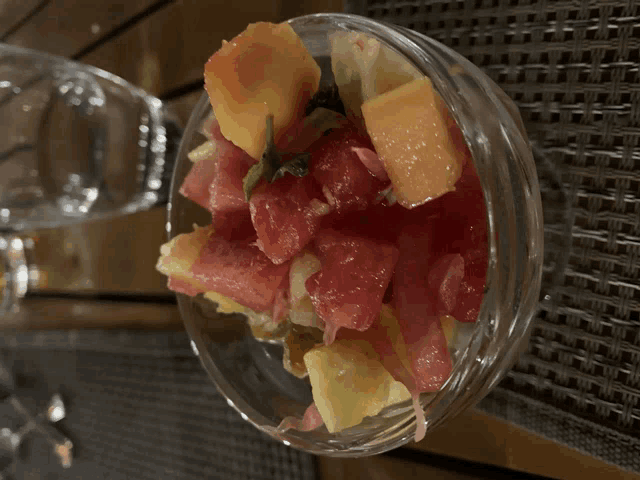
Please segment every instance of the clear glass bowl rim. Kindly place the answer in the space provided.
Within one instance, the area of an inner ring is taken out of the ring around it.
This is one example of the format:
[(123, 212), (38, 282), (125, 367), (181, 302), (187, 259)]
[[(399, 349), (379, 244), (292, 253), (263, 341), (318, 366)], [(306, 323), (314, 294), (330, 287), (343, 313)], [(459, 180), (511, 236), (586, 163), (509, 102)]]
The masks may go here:
[[(488, 287), (478, 321), (478, 327), (466, 349), (456, 364), (449, 380), (438, 393), (421, 398), (427, 421), (428, 431), (475, 404), (490, 391), (514, 362), (522, 345), (527, 339), (533, 317), (537, 309), (542, 271), (542, 209), (533, 156), (516, 109), (505, 94), (477, 68), (465, 59), (441, 44), (408, 29), (349, 14), (314, 14), (288, 20), (299, 34), (305, 29), (321, 29), (329, 27), (356, 30), (373, 36), (408, 58), (428, 75), (456, 118), (471, 148), (485, 195), (489, 224), (490, 240)], [(177, 293), (180, 312), (193, 345), (206, 371), (230, 405), (255, 427), (293, 447), (313, 453), (341, 457), (353, 457), (377, 454), (402, 446), (413, 438), (416, 428), (416, 421), (411, 409), (406, 404), (400, 421), (371, 433), (370, 441), (353, 448), (319, 446), (291, 431), (276, 436), (272, 425), (243, 400), (234, 395), (233, 388), (220, 372), (207, 351), (207, 346), (192, 318), (189, 297)], [(178, 212), (173, 205), (182, 181), (176, 174), (179, 165), (186, 161), (189, 141), (196, 132), (206, 112), (210, 110), (207, 94), (203, 93), (192, 113), (184, 133), (177, 158), (168, 207), (168, 238), (180, 232), (176, 231)], [(482, 94), (483, 106), (493, 110), (494, 117), (483, 117), (483, 121), (504, 137), (499, 146), (505, 149), (513, 165), (503, 165), (492, 159), (492, 151), (477, 142), (489, 129), (470, 114), (464, 83), (470, 81)], [(464, 75), (451, 75), (451, 61), (462, 69)], [(523, 243), (517, 232), (524, 227), (526, 231)]]

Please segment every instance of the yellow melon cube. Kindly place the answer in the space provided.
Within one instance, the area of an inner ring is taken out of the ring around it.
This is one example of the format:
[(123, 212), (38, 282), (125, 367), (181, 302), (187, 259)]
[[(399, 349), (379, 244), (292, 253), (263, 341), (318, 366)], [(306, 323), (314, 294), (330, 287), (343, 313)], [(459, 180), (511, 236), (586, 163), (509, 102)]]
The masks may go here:
[(366, 101), (362, 106), (362, 110), (367, 130), (391, 180), (394, 192), (399, 203), (408, 208), (417, 206), (453, 190), (456, 182), (460, 177), (467, 153), (466, 145), (460, 145), (460, 138), (449, 125), (451, 121), (445, 104), (434, 90), (429, 79), (424, 77), (412, 81), (396, 89)]
[(205, 86), (223, 135), (254, 158), (259, 160), (265, 148), (266, 118), (269, 113), (274, 114), (274, 128), (276, 140), (296, 120), (303, 116), (307, 102), (318, 89), (321, 72), (319, 67), (293, 29), (287, 23), (275, 24), (260, 22), (249, 26), (231, 41), (223, 44), (222, 48), (211, 57), (205, 66)]
[(357, 425), (367, 416), (375, 415), (387, 406), (410, 399), (411, 395), (405, 386), (395, 380), (382, 364), (379, 357), (367, 341), (352, 341), (340, 340), (328, 345), (316, 347), (305, 353), (303, 358), (312, 388), (312, 392), (315, 404), (329, 432), (333, 433)]

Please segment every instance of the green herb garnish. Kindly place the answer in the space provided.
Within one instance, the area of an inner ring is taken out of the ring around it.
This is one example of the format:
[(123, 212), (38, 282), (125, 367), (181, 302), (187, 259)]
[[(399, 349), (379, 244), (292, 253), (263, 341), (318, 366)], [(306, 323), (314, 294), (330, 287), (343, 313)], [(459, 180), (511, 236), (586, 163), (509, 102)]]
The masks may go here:
[[(259, 183), (262, 178), (271, 183), (289, 173), (298, 177), (303, 177), (309, 174), (308, 162), (311, 156), (308, 152), (292, 154), (278, 151), (275, 144), (275, 135), (273, 123), (275, 117), (271, 114), (266, 117), (266, 146), (259, 162), (252, 166), (243, 180), (243, 191), (247, 202), (249, 202), (253, 190)], [(306, 145), (298, 145), (302, 151), (320, 137), (328, 130), (341, 127), (347, 119), (335, 111), (319, 107), (306, 117), (300, 135), (310, 143)]]

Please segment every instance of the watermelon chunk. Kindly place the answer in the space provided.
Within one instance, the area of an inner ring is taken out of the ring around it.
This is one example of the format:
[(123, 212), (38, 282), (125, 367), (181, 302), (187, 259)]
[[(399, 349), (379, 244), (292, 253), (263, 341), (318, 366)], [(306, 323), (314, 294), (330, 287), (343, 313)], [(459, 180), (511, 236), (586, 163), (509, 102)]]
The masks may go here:
[(417, 306), (399, 303), (397, 308), (399, 321), (407, 349), (410, 364), (415, 381), (417, 392), (431, 392), (439, 390), (450, 376), (452, 369), (452, 362), (449, 352), (446, 338), (438, 316), (426, 314), (424, 310)]
[(349, 328), (363, 331), (370, 327), (379, 314), (384, 294), (393, 272), (398, 256), (398, 249), (392, 244), (357, 236), (350, 235), (327, 229), (319, 232), (314, 243), (314, 250), (321, 262), (321, 270), (310, 277), (305, 283), (316, 312), (325, 323), (325, 343), (331, 344), (339, 328)]
[(249, 240), (231, 242), (217, 235), (209, 238), (191, 269), (194, 278), (208, 290), (214, 291), (258, 312), (271, 311), (277, 293), (287, 280), (289, 264), (275, 265)]
[(182, 293), (189, 296), (194, 296), (204, 291), (205, 288), (182, 278), (175, 276), (168, 276), (167, 288), (173, 292)]
[(251, 221), (251, 217), (248, 205), (244, 208), (233, 211), (217, 212), (213, 215), (212, 224), (217, 235), (222, 237), (230, 241), (256, 239), (256, 234)]
[(204, 208), (209, 209), (209, 187), (213, 180), (216, 174), (216, 165), (217, 161), (215, 156), (204, 158), (193, 164), (189, 172), (185, 178), (180, 188), (179, 193), (185, 197), (191, 200)]
[(271, 184), (264, 182), (253, 191), (250, 202), (251, 219), (258, 236), (257, 245), (273, 263), (280, 264), (290, 259), (310, 242), (319, 228), (323, 216), (329, 212), (329, 207), (319, 199), (321, 195), (312, 177), (307, 176), (300, 178), (288, 174)]
[(451, 313), (459, 322), (476, 322), (481, 305), (484, 296), (486, 283), (486, 276), (488, 265), (488, 245), (486, 241), (478, 244), (477, 248), (468, 250), (464, 252), (463, 257), (465, 262), (464, 273), (459, 289), (458, 300)]
[(434, 257), (433, 243), (439, 231), (435, 222), (428, 222), (422, 225), (410, 225), (401, 232), (399, 239), (399, 249), (400, 253), (396, 267), (393, 283), (394, 287), (394, 303), (401, 332), (407, 348), (407, 353), (415, 381), (415, 387), (418, 392), (436, 391), (442, 386), (453, 370), (446, 339), (437, 312), (437, 297), (428, 285), (428, 277)]
[(254, 159), (241, 149), (229, 141), (222, 135), (218, 123), (214, 120), (211, 126), (212, 138), (216, 145), (216, 154), (217, 162), (215, 175), (209, 187), (209, 209), (213, 212), (229, 212), (247, 208), (242, 183), (251, 165), (255, 163)]
[(354, 235), (392, 243), (396, 243), (399, 233), (405, 222), (405, 215), (413, 213), (398, 204), (390, 206), (379, 203), (380, 204), (370, 205), (367, 209), (358, 211), (353, 211), (342, 214), (336, 212), (332, 212), (323, 219), (323, 228), (329, 228)]
[(433, 249), (437, 258), (447, 255), (460, 254), (464, 264), (464, 273), (460, 282), (457, 298), (454, 308), (449, 313), (460, 322), (476, 322), (484, 294), (488, 261), (488, 231), (483, 191), (472, 163), (468, 162), (465, 166), (460, 180), (456, 185), (456, 190), (445, 195), (439, 199), (446, 214), (441, 216), (435, 223), (435, 228), (438, 233), (434, 238)]
[(465, 166), (460, 179), (455, 186), (455, 191), (449, 193), (442, 197), (442, 204), (446, 210), (449, 240), (448, 245), (448, 251), (460, 253), (476, 249), (482, 244), (487, 244), (487, 217), (483, 191), (478, 177), (472, 163), (468, 162)]
[[(372, 152), (375, 156), (374, 148), (368, 138), (359, 134), (354, 126), (350, 125), (340, 129), (334, 130), (322, 138), (313, 145), (311, 150), (310, 173), (322, 187), (328, 202), (340, 212), (351, 210), (363, 210), (376, 201), (379, 192), (385, 188), (390, 182), (381, 180), (364, 165), (362, 157), (371, 165), (377, 165), (372, 160), (368, 159)], [(385, 173), (377, 171), (373, 166), (375, 172), (379, 175)]]

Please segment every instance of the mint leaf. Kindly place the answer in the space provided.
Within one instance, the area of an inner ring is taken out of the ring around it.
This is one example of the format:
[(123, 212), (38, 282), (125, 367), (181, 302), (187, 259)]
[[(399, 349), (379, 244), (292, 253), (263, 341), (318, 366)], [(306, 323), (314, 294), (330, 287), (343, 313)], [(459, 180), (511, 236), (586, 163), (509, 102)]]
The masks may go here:
[[(303, 177), (309, 174), (308, 162), (312, 156), (308, 153), (288, 154), (277, 150), (274, 138), (275, 134), (273, 124), (274, 117), (271, 113), (266, 119), (266, 142), (265, 149), (259, 162), (251, 167), (243, 180), (243, 190), (246, 201), (250, 201), (253, 190), (263, 178), (271, 183), (289, 173), (297, 177)], [(308, 116), (304, 120), (302, 129), (299, 133), (299, 138), (293, 141), (288, 145), (296, 151), (306, 150), (312, 143), (321, 138), (324, 133), (331, 129), (339, 128), (347, 122), (346, 118), (341, 114), (323, 107), (318, 107)]]
[(271, 182), (276, 171), (280, 168), (281, 158), (275, 147), (273, 121), (274, 118), (272, 114), (269, 114), (266, 119), (266, 142), (265, 149), (258, 163), (253, 165), (249, 170), (247, 174), (243, 179), (243, 191), (247, 202), (249, 203), (253, 189), (259, 184), (262, 177)]

